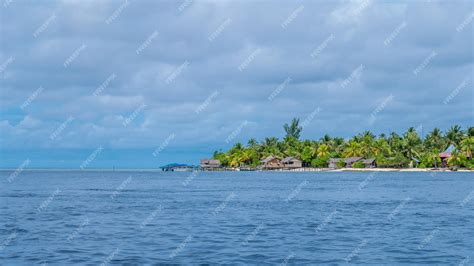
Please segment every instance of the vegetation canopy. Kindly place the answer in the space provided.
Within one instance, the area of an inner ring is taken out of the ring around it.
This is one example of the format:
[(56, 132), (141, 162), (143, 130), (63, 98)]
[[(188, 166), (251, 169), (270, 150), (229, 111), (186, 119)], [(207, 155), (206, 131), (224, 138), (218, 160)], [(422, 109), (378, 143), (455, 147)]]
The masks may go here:
[[(454, 147), (451, 157), (447, 159), (448, 166), (474, 168), (474, 162), (472, 157), (474, 148), (474, 128), (470, 127), (465, 131), (458, 125), (453, 126), (444, 133), (437, 127), (424, 137), (420, 137), (415, 128), (411, 127), (402, 135), (392, 132), (388, 135), (382, 134), (377, 137), (371, 131), (366, 131), (347, 140), (337, 137), (326, 135), (318, 140), (300, 140), (302, 128), (298, 119), (294, 118), (290, 124), (283, 125), (286, 135), (282, 141), (275, 137), (267, 137), (259, 143), (256, 139), (250, 139), (245, 146), (237, 142), (228, 152), (218, 151), (214, 152), (213, 158), (219, 160), (224, 167), (240, 167), (244, 166), (255, 167), (261, 164), (261, 160), (269, 156), (274, 156), (281, 159), (290, 156), (303, 160), (303, 166), (321, 168), (328, 167), (330, 158), (345, 158), (354, 157), (375, 158), (377, 163), (378, 167), (417, 167), (424, 168), (441, 167), (442, 161), (439, 154), (451, 146)], [(360, 163), (353, 167), (363, 167)], [(344, 165), (340, 161), (337, 166)]]

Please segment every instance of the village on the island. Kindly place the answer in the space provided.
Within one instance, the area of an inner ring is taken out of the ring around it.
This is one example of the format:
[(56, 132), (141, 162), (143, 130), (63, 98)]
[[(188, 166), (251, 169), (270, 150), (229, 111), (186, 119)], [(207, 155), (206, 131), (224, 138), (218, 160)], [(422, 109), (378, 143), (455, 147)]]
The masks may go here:
[[(271, 155), (260, 161), (260, 165), (256, 167), (245, 166), (245, 165), (237, 167), (224, 167), (218, 159), (201, 159), (199, 166), (192, 166), (184, 164), (173, 164), (161, 167), (163, 171), (177, 171), (177, 172), (198, 170), (203, 171), (284, 171), (307, 172), (344, 170), (351, 171), (359, 171), (382, 170), (391, 171), (400, 170), (411, 171), (415, 170), (419, 161), (413, 157), (413, 163), (410, 167), (406, 169), (390, 167), (391, 168), (378, 168), (378, 166), (375, 158), (352, 157), (346, 158), (329, 158), (328, 168), (317, 168), (306, 165), (302, 160), (291, 156), (283, 158), (279, 158), (275, 156)], [(443, 152), (439, 154), (439, 158), (442, 164), (438, 167), (430, 170), (439, 170), (444, 171), (449, 170), (447, 161), (452, 155), (454, 148), (455, 147), (451, 146)]]

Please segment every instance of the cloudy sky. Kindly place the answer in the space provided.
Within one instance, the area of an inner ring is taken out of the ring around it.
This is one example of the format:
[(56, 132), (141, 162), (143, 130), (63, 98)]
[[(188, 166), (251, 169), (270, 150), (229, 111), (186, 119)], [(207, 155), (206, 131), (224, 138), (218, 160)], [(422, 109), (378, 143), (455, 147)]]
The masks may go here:
[(466, 128), (473, 125), (474, 27), (474, 5), (472, 1), (265, 1), (121, 1), (47, 1), (1, 0), (0, 41), (1, 106), (0, 123), (0, 167), (17, 167), (25, 163), (28, 167), (88, 168), (103, 167), (154, 167), (171, 162), (197, 163), (199, 158), (211, 155), (214, 150), (227, 148), (237, 142), (245, 143), (250, 138), (262, 139), (267, 136), (283, 137), (282, 125), (296, 116), (304, 122), (303, 139), (318, 139), (325, 134), (346, 137), (368, 129), (376, 133), (401, 132), (412, 125), (425, 133), (436, 126), (444, 130), (456, 123)]

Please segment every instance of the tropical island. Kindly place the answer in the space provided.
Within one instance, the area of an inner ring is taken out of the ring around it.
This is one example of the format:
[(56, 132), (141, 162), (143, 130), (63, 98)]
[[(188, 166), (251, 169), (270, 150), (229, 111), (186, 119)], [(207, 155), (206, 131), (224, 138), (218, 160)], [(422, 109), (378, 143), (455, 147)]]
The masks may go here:
[(215, 151), (211, 159), (201, 159), (201, 170), (217, 170), (221, 169), (234, 170), (277, 170), (320, 169), (411, 169), (448, 169), (452, 170), (463, 169), (470, 170), (474, 169), (474, 160), (472, 156), (474, 145), (474, 127), (469, 127), (466, 131), (457, 125), (453, 126), (444, 133), (439, 128), (435, 128), (423, 138), (419, 136), (416, 129), (412, 127), (401, 135), (394, 132), (377, 136), (370, 131), (366, 131), (348, 139), (326, 135), (318, 140), (299, 140), (303, 127), (299, 124), (299, 119), (294, 118), (290, 124), (284, 124), (286, 135), (283, 140), (273, 137), (268, 137), (259, 143), (256, 139), (250, 139), (246, 145), (237, 142), (229, 151)]

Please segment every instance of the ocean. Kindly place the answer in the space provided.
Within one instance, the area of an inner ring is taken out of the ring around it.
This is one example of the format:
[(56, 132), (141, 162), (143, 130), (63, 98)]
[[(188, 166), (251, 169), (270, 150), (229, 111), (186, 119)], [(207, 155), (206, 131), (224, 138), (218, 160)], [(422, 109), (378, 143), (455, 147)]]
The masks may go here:
[(310, 172), (293, 173), (277, 172), (197, 172), (109, 171), (26, 171), (20, 172), (0, 171), (0, 265), (131, 264), (250, 264), (256, 265), (353, 264), (407, 264), (472, 265), (474, 261), (474, 173), (346, 173)]

